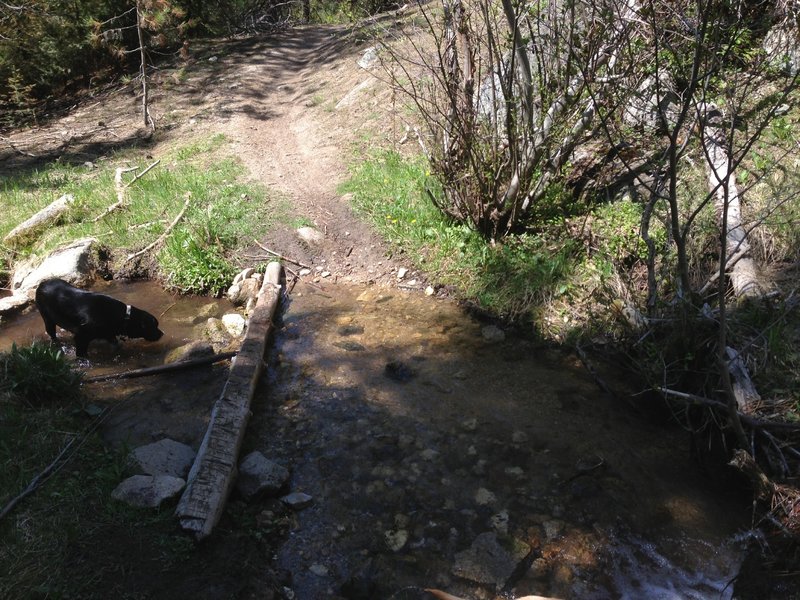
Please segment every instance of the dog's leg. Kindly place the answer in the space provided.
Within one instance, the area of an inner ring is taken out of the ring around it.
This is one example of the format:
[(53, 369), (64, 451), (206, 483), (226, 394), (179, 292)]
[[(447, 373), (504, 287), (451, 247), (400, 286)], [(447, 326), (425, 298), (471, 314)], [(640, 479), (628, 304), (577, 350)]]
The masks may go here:
[(51, 319), (42, 313), (42, 317), (44, 321), (45, 327), (46, 332), (53, 342), (57, 342), (56, 329), (56, 325), (55, 321)]
[(92, 338), (85, 335), (80, 332), (75, 335), (76, 355), (77, 357), (88, 358), (88, 346)]

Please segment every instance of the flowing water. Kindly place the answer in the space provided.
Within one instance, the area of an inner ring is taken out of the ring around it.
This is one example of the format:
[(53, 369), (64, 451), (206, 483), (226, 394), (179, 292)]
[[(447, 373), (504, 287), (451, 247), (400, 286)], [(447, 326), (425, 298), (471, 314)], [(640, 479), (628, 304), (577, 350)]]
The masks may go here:
[[(602, 393), (572, 352), (550, 348), (524, 339), (487, 340), (480, 324), (451, 302), (404, 291), (370, 287), (298, 285), (286, 302), (256, 399), (245, 446), (287, 466), (292, 474), (290, 489), (311, 495), (314, 504), (296, 513), (292, 531), (274, 560), (293, 575), (289, 586), (297, 599), (421, 597), (419, 588), (438, 588), (469, 599), (535, 594), (566, 598), (730, 598), (743, 549), (736, 536), (746, 525), (747, 511), (741, 500), (713, 490), (689, 457), (687, 435), (633, 413), (628, 405)], [(108, 441), (133, 444), (169, 436), (197, 446), (225, 377), (224, 365), (189, 375), (103, 384), (100, 396), (125, 399), (132, 409), (115, 411), (105, 427)], [(109, 284), (101, 290), (156, 314), (166, 335), (158, 344), (130, 340), (116, 349), (100, 341), (90, 346), (91, 374), (158, 364), (169, 350), (201, 336), (198, 323), (231, 310), (226, 304), (198, 298), (175, 298), (149, 283)], [(46, 337), (35, 310), (0, 329), (0, 349)]]

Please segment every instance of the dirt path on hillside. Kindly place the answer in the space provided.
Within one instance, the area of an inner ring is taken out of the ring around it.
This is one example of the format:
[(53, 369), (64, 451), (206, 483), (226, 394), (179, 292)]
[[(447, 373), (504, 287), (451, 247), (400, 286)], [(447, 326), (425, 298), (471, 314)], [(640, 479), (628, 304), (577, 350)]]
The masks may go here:
[[(158, 127), (154, 136), (142, 128), (139, 89), (132, 83), (105, 90), (95, 90), (90, 98), (78, 101), (67, 113), (46, 123), (0, 135), (0, 176), (53, 161), (82, 164), (105, 160), (113, 151), (130, 147), (150, 147), (154, 157), (163, 148), (202, 136), (223, 133), (231, 142), (234, 153), (254, 179), (287, 199), (294, 217), (289, 225), (278, 225), (260, 242), (267, 247), (313, 268), (313, 278), (329, 272), (331, 280), (358, 283), (391, 283), (399, 264), (387, 258), (388, 248), (369, 226), (356, 217), (336, 188), (346, 178), (348, 165), (354, 161), (357, 142), (363, 148), (377, 141), (387, 143), (386, 105), (391, 95), (372, 73), (357, 64), (369, 44), (358, 40), (359, 33), (344, 27), (308, 26), (246, 39), (200, 43), (193, 47), (190, 62), (164, 66), (151, 75), (151, 111)], [(321, 242), (302, 241), (296, 231), (301, 226), (311, 226), (323, 234)], [(252, 254), (265, 254), (254, 244)]]
[[(262, 242), (265, 246), (295, 260), (313, 266), (317, 277), (327, 272), (333, 280), (357, 283), (392, 282), (399, 264), (388, 257), (388, 250), (383, 240), (350, 209), (347, 198), (338, 193), (337, 188), (347, 176), (348, 163), (353, 163), (356, 143), (371, 135), (384, 136), (384, 123), (376, 118), (375, 107), (386, 100), (389, 93), (371, 73), (357, 65), (365, 46), (354, 44), (347, 29), (327, 27), (303, 27), (275, 34), (256, 42), (248, 39), (246, 47), (232, 47), (213, 62), (216, 75), (207, 108), (212, 116), (208, 125), (212, 128), (224, 123), (222, 130), (233, 143), (234, 153), (245, 165), (254, 179), (288, 198), (299, 219), (288, 226), (277, 226)], [(296, 230), (299, 225), (311, 226), (324, 235), (320, 242), (302, 241)]]

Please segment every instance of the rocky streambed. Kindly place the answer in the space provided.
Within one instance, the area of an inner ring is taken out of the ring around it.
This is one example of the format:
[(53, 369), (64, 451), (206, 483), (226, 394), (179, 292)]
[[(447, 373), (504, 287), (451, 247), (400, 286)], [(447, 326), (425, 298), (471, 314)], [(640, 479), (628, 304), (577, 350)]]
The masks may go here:
[[(738, 536), (747, 525), (747, 504), (712, 490), (689, 456), (686, 434), (631, 413), (628, 405), (603, 394), (573, 353), (512, 336), (496, 326), (474, 320), (449, 300), (388, 286), (349, 286), (323, 281), (298, 284), (286, 299), (255, 400), (242, 458), (256, 451), (282, 479), (262, 494), (237, 490), (230, 501), (256, 515), (254, 523), (280, 522), (281, 539), (270, 539), (271, 554), (245, 567), (256, 580), (281, 577), (270, 598), (424, 598), (422, 588), (437, 588), (468, 599), (538, 595), (567, 598), (728, 598), (744, 551)], [(91, 384), (92, 403), (100, 409), (113, 406), (103, 424), (103, 437), (114, 447), (136, 448), (169, 439), (196, 451), (228, 372), (225, 363), (173, 375)], [(194, 348), (201, 337), (214, 344), (207, 321), (238, 312), (226, 301), (171, 296), (152, 283), (99, 283), (101, 290), (157, 314), (166, 334), (159, 343), (125, 342), (118, 348), (99, 342), (90, 352), (92, 375), (162, 363), (177, 348)], [(0, 347), (45, 337), (36, 311), (15, 318), (0, 331)], [(225, 345), (237, 344), (229, 332)]]

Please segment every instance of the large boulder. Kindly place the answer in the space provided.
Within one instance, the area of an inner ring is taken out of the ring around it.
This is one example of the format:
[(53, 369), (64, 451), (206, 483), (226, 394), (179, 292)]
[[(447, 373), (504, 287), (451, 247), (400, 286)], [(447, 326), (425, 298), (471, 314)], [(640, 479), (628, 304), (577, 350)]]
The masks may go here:
[(59, 278), (79, 287), (91, 284), (94, 280), (98, 264), (98, 241), (94, 238), (85, 238), (60, 246), (38, 264), (34, 261), (26, 261), (16, 266), (12, 281), (11, 288), (14, 294), (32, 297), (39, 284), (46, 279)]
[(124, 502), (132, 506), (143, 508), (156, 508), (166, 501), (177, 496), (186, 487), (183, 479), (167, 475), (135, 475), (121, 482), (111, 494), (114, 499)]
[(176, 478), (185, 478), (190, 470), (196, 455), (195, 451), (189, 446), (171, 439), (166, 438), (134, 449), (131, 454), (131, 461), (135, 468), (145, 475), (169, 475)]

